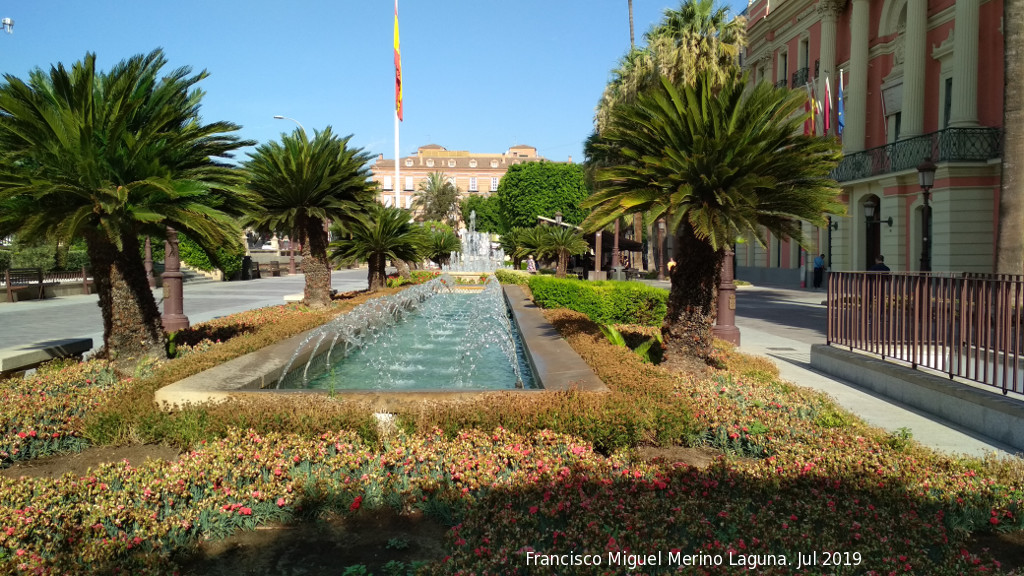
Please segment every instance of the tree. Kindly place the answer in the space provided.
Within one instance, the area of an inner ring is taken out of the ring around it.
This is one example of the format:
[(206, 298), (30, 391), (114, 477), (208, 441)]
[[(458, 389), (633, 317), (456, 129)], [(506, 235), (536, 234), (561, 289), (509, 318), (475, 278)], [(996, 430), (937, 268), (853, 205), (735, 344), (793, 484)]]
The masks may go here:
[(324, 131), (316, 131), (311, 141), (303, 129), (297, 128), (290, 134), (282, 134), (280, 142), (265, 143), (250, 154), (245, 166), (249, 176), (248, 188), (258, 199), (259, 209), (244, 219), (244, 224), (262, 230), (287, 230), (293, 232), (302, 246), (302, 267), (305, 278), (304, 303), (316, 309), (330, 304), (330, 266), (327, 255), (327, 234), (324, 228), (324, 221), (337, 221), (344, 226), (361, 218), (366, 204), (374, 202), (375, 190), (369, 181), (370, 173), (368, 166), (371, 156), (360, 148), (349, 148), (350, 135), (343, 138), (336, 136), (329, 125)]
[(534, 227), (537, 223), (537, 216), (554, 218), (556, 212), (562, 212), (563, 220), (569, 223), (579, 224), (587, 214), (579, 205), (588, 195), (582, 168), (579, 165), (543, 162), (529, 162), (511, 166), (500, 182), (497, 192), (502, 213), (506, 216), (508, 227)]
[(371, 293), (384, 289), (386, 277), (386, 264), (388, 260), (420, 260), (425, 252), (426, 234), (422, 227), (413, 223), (409, 212), (399, 208), (383, 206), (374, 202), (370, 206), (367, 218), (353, 221), (346, 227), (342, 238), (331, 244), (332, 249), (331, 260), (343, 265), (358, 261), (368, 262), (368, 288)]
[(212, 255), (218, 246), (238, 244), (241, 233), (233, 219), (250, 206), (240, 172), (223, 161), (236, 149), (253, 144), (230, 134), (240, 128), (228, 122), (201, 123), (200, 108), (203, 93), (195, 86), (209, 75), (204, 71), (193, 75), (188, 66), (164, 73), (165, 58), (160, 50), (121, 61), (108, 72), (97, 71), (94, 54), (88, 54), (69, 69), (59, 63), (46, 72), (35, 68), (25, 81), (7, 73), (0, 88), (0, 234), (14, 234), (26, 241), (52, 239), (65, 242), (83, 238), (92, 267), (103, 320), (105, 354), (127, 369), (138, 359), (166, 354), (160, 314), (145, 275), (139, 236), (165, 237), (168, 225), (186, 234)]
[(997, 243), (996, 272), (1003, 274), (1024, 274), (1024, 84), (1024, 58), (1021, 54), (1024, 28), (1024, 0), (1005, 0), (1003, 4), (1004, 43), (1004, 100), (1003, 119), (1004, 141), (1002, 156), (1002, 179), (999, 200), (999, 229)]
[(486, 196), (472, 195), (460, 202), (462, 219), (468, 225), (471, 213), (476, 211), (476, 231), (488, 233), (503, 234), (508, 228), (505, 222), (505, 217), (501, 210), (500, 201), (496, 194)]
[(412, 208), (418, 212), (420, 220), (436, 220), (455, 225), (457, 213), (459, 190), (453, 182), (442, 172), (430, 172), (426, 179), (421, 181), (417, 187), (417, 193), (413, 201)]
[(451, 258), (452, 252), (461, 252), (461, 244), (459, 238), (450, 230), (434, 229), (428, 231), (428, 237), (425, 249), (427, 258), (434, 262), (439, 266), (444, 266), (448, 264)]
[(702, 73), (694, 84), (676, 88), (665, 78), (659, 88), (641, 96), (635, 104), (617, 107), (604, 137), (627, 161), (602, 171), (598, 177), (605, 185), (585, 205), (595, 208), (584, 227), (593, 231), (620, 216), (646, 210), (656, 217), (665, 216), (676, 239), (668, 310), (662, 332), (670, 354), (692, 354), (707, 358), (712, 346), (711, 328), (716, 315), (716, 292), (725, 251), (736, 238), (750, 234), (760, 239), (765, 229), (780, 238), (793, 238), (802, 243), (800, 219), (824, 226), (826, 213), (844, 213), (844, 207), (836, 201), (840, 188), (828, 175), (842, 157), (837, 140), (802, 135), (804, 94), (761, 84), (745, 91), (746, 77), (731, 77), (721, 84), (712, 73)]
[(540, 241), (539, 252), (543, 256), (557, 259), (556, 276), (565, 279), (568, 263), (569, 256), (585, 253), (589, 250), (589, 246), (583, 237), (582, 233), (574, 228), (570, 228), (562, 226), (544, 226)]

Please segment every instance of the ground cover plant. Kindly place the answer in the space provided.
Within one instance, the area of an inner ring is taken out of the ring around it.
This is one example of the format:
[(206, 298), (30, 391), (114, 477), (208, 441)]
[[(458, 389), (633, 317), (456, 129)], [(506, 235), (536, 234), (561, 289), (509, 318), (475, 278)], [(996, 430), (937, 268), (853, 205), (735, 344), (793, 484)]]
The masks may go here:
[[(161, 414), (140, 403), (159, 384), (254, 347), (272, 336), (262, 326), (291, 330), (318, 320), (299, 310), (286, 309), (229, 319), (207, 331), (211, 335), (232, 324), (249, 326), (224, 342), (213, 341), (146, 373), (118, 378), (102, 363), (51, 366), (34, 380), (1, 382), (4, 451), (46, 450), (29, 445), (46, 433), (97, 443), (163, 441), (186, 447), (178, 461), (103, 465), (81, 477), (0, 479), (0, 573), (175, 573), (199, 543), (269, 524), (317, 522), (329, 517), (347, 518), (375, 510), (424, 515), (447, 529), (445, 554), (399, 565), (331, 566), (336, 573), (511, 574), (651, 574), (675, 572), (672, 555), (697, 554), (722, 558), (722, 566), (683, 567), (685, 574), (912, 574), (943, 575), (1009, 573), (974, 540), (1018, 531), (1024, 470), (1018, 460), (951, 458), (925, 450), (903, 434), (874, 430), (817, 393), (782, 382), (773, 364), (720, 346), (715, 353), (719, 368), (682, 374), (644, 362), (627, 347), (614, 346), (586, 315), (561, 308), (544, 314), (612, 390), (605, 394), (493, 394), (478, 403), (427, 403), (397, 414), (392, 433), (378, 434), (367, 409), (323, 397), (301, 403), (253, 401)], [(685, 463), (670, 451), (683, 445), (715, 447), (720, 455), (706, 468)], [(602, 566), (539, 566), (536, 554), (599, 555)], [(772, 564), (818, 551), (817, 565), (804, 570)], [(625, 340), (646, 338), (653, 328), (620, 326)], [(667, 456), (646, 459), (641, 448), (654, 446)], [(660, 565), (637, 565), (648, 554), (661, 554)], [(68, 406), (42, 402), (51, 398), (68, 393)], [(846, 564), (824, 567), (823, 554)]]

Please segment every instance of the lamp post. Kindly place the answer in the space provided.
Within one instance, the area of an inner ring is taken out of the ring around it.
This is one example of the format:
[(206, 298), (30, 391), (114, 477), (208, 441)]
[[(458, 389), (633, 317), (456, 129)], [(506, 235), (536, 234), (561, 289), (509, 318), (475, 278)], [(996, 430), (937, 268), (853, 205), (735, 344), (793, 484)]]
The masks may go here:
[(177, 231), (169, 226), (166, 228), (167, 236), (165, 243), (165, 271), (161, 276), (163, 281), (164, 291), (164, 311), (162, 315), (162, 324), (165, 332), (175, 332), (189, 327), (189, 320), (183, 310), (183, 276), (180, 270), (179, 245)]
[(661, 281), (665, 280), (665, 267), (666, 261), (664, 257), (665, 247), (665, 238), (666, 224), (663, 218), (657, 221), (658, 236), (657, 240), (658, 244), (658, 248), (657, 252), (658, 260), (657, 264), (658, 272), (657, 279)]
[(9, 18), (3, 18), (0, 22), (0, 27), (9, 34), (13, 34), (13, 29), (14, 23), (13, 19)]
[(922, 190), (924, 206), (923, 207), (923, 223), (922, 252), (920, 260), (920, 272), (931, 272), (931, 240), (930, 236), (931, 220), (930, 191), (934, 184), (934, 178), (937, 167), (932, 161), (930, 157), (926, 157), (922, 163), (917, 167), (919, 178), (919, 184)]
[(293, 118), (280, 115), (274, 115), (272, 118), (282, 120), (290, 120), (294, 122), (299, 126), (305, 136), (306, 131), (303, 125), (298, 121)]

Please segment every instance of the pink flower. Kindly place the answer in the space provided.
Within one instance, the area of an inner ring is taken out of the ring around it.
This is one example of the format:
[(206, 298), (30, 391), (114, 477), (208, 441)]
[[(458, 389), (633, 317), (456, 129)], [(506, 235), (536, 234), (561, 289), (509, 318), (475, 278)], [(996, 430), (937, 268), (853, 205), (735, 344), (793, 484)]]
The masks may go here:
[(536, 506), (531, 506), (529, 509), (529, 513), (531, 514), (535, 514), (538, 512), (539, 508)]
[(279, 507), (284, 507), (286, 503), (285, 499), (282, 497), (280, 498), (278, 498), (277, 502), (276, 502)]
[(239, 510), (239, 514), (248, 516), (252, 514), (252, 512), (251, 508), (247, 507), (241, 507)]

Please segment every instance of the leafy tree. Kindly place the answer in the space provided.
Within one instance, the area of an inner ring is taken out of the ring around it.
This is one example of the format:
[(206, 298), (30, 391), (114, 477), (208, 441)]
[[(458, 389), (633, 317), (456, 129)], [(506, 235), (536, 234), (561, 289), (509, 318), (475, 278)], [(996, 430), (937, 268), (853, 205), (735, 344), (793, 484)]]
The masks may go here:
[(712, 349), (711, 327), (716, 315), (716, 292), (725, 251), (737, 237), (749, 234), (759, 238), (765, 229), (780, 238), (792, 238), (802, 242), (799, 220), (825, 225), (825, 213), (843, 213), (843, 207), (835, 200), (840, 188), (828, 175), (842, 157), (837, 140), (802, 135), (804, 95), (762, 83), (747, 91), (745, 77), (731, 77), (721, 84), (712, 73), (703, 73), (694, 85), (675, 88), (666, 78), (658, 88), (640, 97), (636, 104), (616, 108), (610, 125), (602, 135), (627, 162), (606, 169), (598, 175), (605, 186), (586, 203), (595, 209), (585, 225), (591, 231), (625, 214), (650, 210), (654, 216), (666, 216), (677, 241), (668, 310), (662, 330), (669, 352), (679, 354), (692, 353), (706, 358)]
[(312, 140), (308, 139), (306, 132), (299, 128), (290, 134), (282, 134), (281, 141), (260, 145), (245, 164), (249, 177), (248, 188), (258, 199), (259, 209), (248, 216), (243, 223), (261, 230), (293, 230), (302, 246), (302, 266), (305, 279), (304, 302), (311, 307), (324, 307), (330, 303), (330, 267), (327, 254), (327, 234), (324, 230), (324, 222), (334, 220), (344, 225), (358, 221), (362, 217), (365, 205), (373, 202), (375, 191), (369, 180), (370, 172), (368, 164), (372, 156), (359, 148), (348, 147), (351, 136), (337, 137), (329, 126), (322, 131), (316, 131)]
[(92, 266), (104, 325), (104, 345), (107, 355), (126, 368), (139, 359), (166, 354), (160, 314), (145, 275), (138, 238), (147, 235), (164, 239), (168, 225), (187, 234), (208, 251), (239, 241), (241, 233), (233, 218), (249, 207), (240, 172), (222, 161), (238, 148), (253, 144), (230, 134), (240, 128), (228, 122), (203, 123), (199, 113), (203, 92), (195, 86), (208, 75), (205, 71), (193, 75), (189, 67), (163, 72), (166, 60), (160, 50), (126, 59), (107, 72), (97, 71), (94, 53), (67, 69), (63, 64), (30, 72), (27, 81), (7, 73), (0, 88), (0, 214), (0, 237), (13, 233), (26, 242), (49, 239), (65, 242), (82, 237)]
[(386, 279), (386, 264), (388, 260), (414, 261), (422, 259), (425, 250), (427, 233), (419, 226), (411, 222), (411, 214), (407, 211), (399, 208), (383, 206), (374, 202), (370, 206), (369, 213), (365, 219), (352, 221), (346, 228), (342, 238), (332, 243), (331, 260), (343, 265), (358, 261), (366, 261), (368, 265), (368, 287), (370, 292), (375, 292), (384, 288)]
[(432, 172), (417, 185), (417, 193), (413, 201), (412, 208), (419, 214), (419, 218), (423, 220), (435, 220), (455, 224), (457, 214), (459, 190), (455, 184), (442, 172)]
[(543, 231), (540, 237), (539, 253), (543, 256), (557, 259), (556, 276), (563, 279), (566, 275), (568, 260), (570, 256), (584, 253), (588, 251), (589, 247), (581, 232), (575, 229), (561, 226), (547, 226), (541, 227)]
[(439, 266), (443, 266), (448, 264), (451, 258), (452, 252), (461, 252), (461, 243), (458, 237), (450, 230), (443, 230), (434, 229), (427, 232), (428, 236), (425, 248), (427, 258), (434, 262)]
[(499, 198), (495, 193), (487, 196), (476, 195), (470, 196), (460, 202), (462, 219), (468, 225), (472, 211), (476, 213), (476, 230), (480, 232), (502, 234), (507, 230), (506, 219), (502, 211)]
[(501, 211), (510, 227), (532, 227), (536, 225), (538, 216), (554, 218), (556, 212), (561, 212), (564, 221), (574, 224), (582, 222), (586, 215), (586, 211), (580, 207), (580, 203), (587, 197), (589, 192), (586, 186), (582, 167), (575, 164), (568, 164), (545, 162), (529, 162), (511, 166), (500, 182), (497, 190)]

